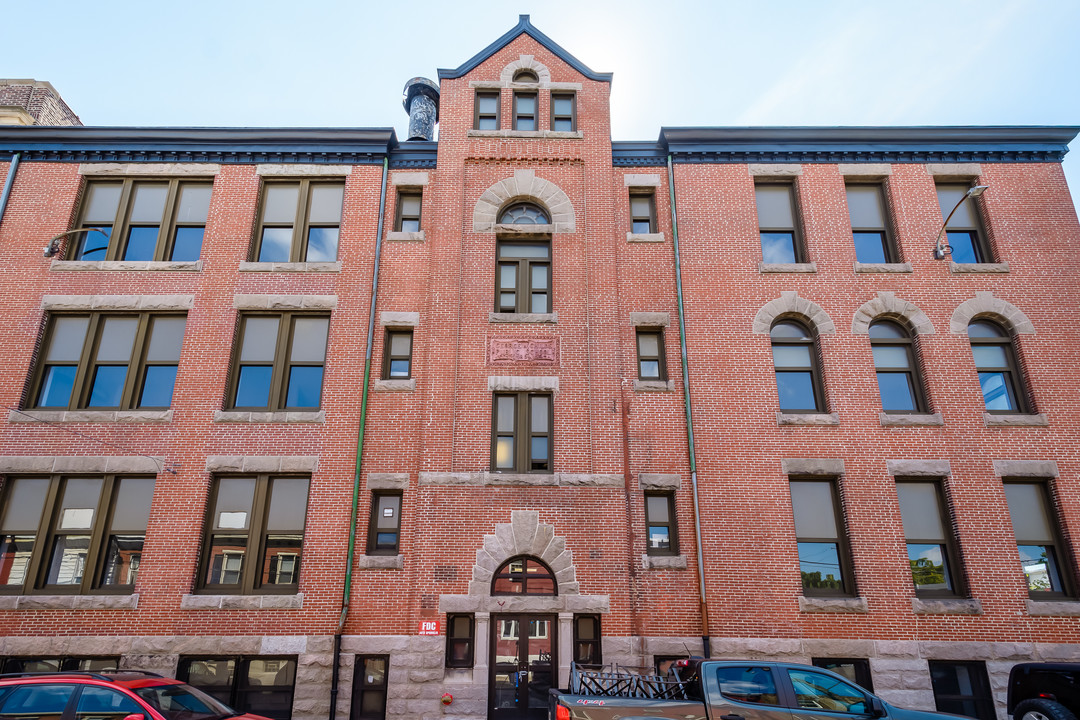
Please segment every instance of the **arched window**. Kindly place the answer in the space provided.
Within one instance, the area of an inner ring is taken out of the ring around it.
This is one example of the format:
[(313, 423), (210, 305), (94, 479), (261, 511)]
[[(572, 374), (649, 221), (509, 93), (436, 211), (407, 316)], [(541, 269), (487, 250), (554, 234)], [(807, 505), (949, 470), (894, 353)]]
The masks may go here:
[(912, 338), (907, 329), (894, 321), (875, 321), (868, 327), (882, 408), (885, 412), (908, 413), (927, 413), (927, 405), (919, 379)]
[(780, 409), (789, 412), (825, 412), (824, 397), (814, 338), (802, 323), (792, 320), (782, 320), (774, 324), (770, 332)]
[(506, 208), (501, 214), (498, 221), (501, 224), (550, 224), (550, 220), (548, 214), (539, 206), (533, 203), (517, 203)]
[(557, 595), (557, 583), (554, 575), (548, 567), (537, 559), (525, 556), (518, 556), (509, 560), (501, 566), (494, 576), (492, 584), (492, 595)]
[(538, 83), (539, 81), (538, 75), (534, 71), (527, 69), (520, 69), (513, 76), (513, 82), (518, 83)]
[(1025, 399), (1021, 389), (1019, 368), (1011, 336), (999, 324), (986, 320), (975, 320), (968, 325), (968, 333), (986, 409), (990, 413), (1020, 413), (1027, 412)]

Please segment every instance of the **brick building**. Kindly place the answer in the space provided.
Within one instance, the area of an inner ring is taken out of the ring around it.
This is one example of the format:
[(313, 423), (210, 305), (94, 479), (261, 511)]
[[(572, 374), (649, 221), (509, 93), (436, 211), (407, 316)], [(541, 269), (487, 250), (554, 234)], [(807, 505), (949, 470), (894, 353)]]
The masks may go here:
[[(3, 365), (0, 369), (0, 655), (7, 669), (133, 667), (178, 675), (240, 707), (276, 717), (524, 717), (546, 713), (546, 687), (564, 684), (571, 661), (653, 665), (690, 653), (732, 658), (798, 660), (838, 668), (897, 704), (1003, 717), (1004, 679), (1015, 661), (1080, 658), (1076, 543), (1080, 533), (1080, 461), (1072, 447), (1080, 428), (1075, 372), (1080, 360), (1080, 229), (1059, 163), (1078, 128), (664, 128), (655, 142), (611, 142), (608, 75), (587, 68), (522, 18), (518, 25), (464, 65), (409, 84), (408, 105), (439, 117), (439, 139), (398, 139), (392, 129), (225, 129), (30, 127), (0, 129), (0, 277)], [(941, 255), (931, 257), (944, 219), (953, 208)]]

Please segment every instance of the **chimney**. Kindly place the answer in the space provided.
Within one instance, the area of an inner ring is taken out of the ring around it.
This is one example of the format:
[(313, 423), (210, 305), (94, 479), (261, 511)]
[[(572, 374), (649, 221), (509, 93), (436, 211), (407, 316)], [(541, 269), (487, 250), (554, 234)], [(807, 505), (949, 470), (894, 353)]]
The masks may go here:
[(415, 77), (407, 82), (404, 89), (403, 105), (409, 116), (408, 140), (432, 140), (434, 136), (434, 127), (438, 120), (439, 100), (440, 94), (438, 84), (428, 79), (420, 77)]

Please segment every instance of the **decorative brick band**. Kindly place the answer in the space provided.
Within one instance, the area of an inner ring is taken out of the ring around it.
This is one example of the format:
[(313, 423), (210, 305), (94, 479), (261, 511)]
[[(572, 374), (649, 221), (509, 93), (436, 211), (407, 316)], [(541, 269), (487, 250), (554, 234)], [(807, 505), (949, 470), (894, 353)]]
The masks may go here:
[(559, 388), (559, 378), (555, 376), (488, 376), (488, 390), (492, 392), (500, 392), (504, 391), (511, 392), (523, 391), (558, 392)]
[(991, 316), (1003, 323), (1016, 334), (1035, 334), (1034, 326), (1025, 314), (1012, 304), (1002, 299), (993, 297), (993, 291), (980, 291), (975, 293), (975, 297), (960, 304), (954, 312), (950, 322), (950, 330), (953, 334), (966, 336), (969, 323), (978, 316)]
[(318, 471), (319, 456), (219, 456), (214, 455), (206, 457), (205, 469), (209, 472), (299, 472), (313, 473)]
[(993, 460), (994, 473), (1001, 477), (1059, 477), (1059, 470), (1055, 461), (1022, 460)]
[(758, 311), (753, 322), (752, 333), (768, 335), (773, 324), (778, 318), (791, 315), (799, 316), (811, 324), (819, 335), (831, 334), (835, 332), (835, 326), (829, 315), (817, 304), (807, 299), (800, 297), (796, 291), (784, 291), (779, 298), (770, 301)]
[(235, 294), (234, 299), (234, 308), (242, 310), (288, 310), (311, 309), (327, 310), (336, 308), (338, 299), (336, 295), (274, 295), (252, 294)]
[(123, 176), (136, 175), (140, 176), (155, 175), (175, 177), (200, 176), (214, 176), (220, 173), (220, 165), (213, 163), (81, 163), (78, 171), (80, 175), (105, 176)]
[(942, 477), (947, 476), (951, 473), (950, 461), (946, 460), (920, 460), (898, 459), (886, 459), (887, 472), (893, 477), (914, 476)]
[(402, 312), (382, 311), (379, 317), (380, 325), (392, 327), (416, 327), (419, 323), (419, 312)]
[(782, 472), (786, 475), (835, 476), (843, 475), (845, 471), (844, 459), (816, 458), (785, 458), (781, 460)]
[(41, 307), (46, 310), (187, 310), (193, 308), (194, 296), (190, 295), (46, 295), (42, 297)]
[(352, 169), (351, 165), (334, 165), (292, 163), (288, 164), (257, 164), (256, 169), (256, 174), (262, 176), (345, 176), (350, 174)]
[(411, 187), (426, 186), (429, 182), (429, 172), (396, 172), (391, 175), (390, 182), (394, 187), (403, 186)]
[(912, 302), (897, 298), (893, 292), (879, 291), (876, 297), (863, 304), (856, 312), (852, 321), (852, 334), (861, 335), (867, 335), (869, 331), (869, 325), (875, 320), (881, 318), (902, 318), (918, 335), (929, 335), (935, 332), (933, 325), (924, 312)]
[(555, 232), (572, 233), (577, 229), (573, 205), (566, 193), (557, 185), (545, 179), (536, 177), (534, 170), (521, 169), (514, 172), (514, 176), (496, 183), (483, 192), (475, 205), (473, 213), (473, 232), (489, 232), (495, 230), (499, 210), (511, 202), (519, 200), (532, 200), (539, 203), (549, 211)]

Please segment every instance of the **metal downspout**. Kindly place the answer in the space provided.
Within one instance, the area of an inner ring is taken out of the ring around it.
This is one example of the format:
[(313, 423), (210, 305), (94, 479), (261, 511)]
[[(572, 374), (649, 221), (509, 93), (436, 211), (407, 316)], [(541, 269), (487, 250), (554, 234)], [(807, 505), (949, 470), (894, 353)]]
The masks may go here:
[(16, 152), (12, 156), (7, 175), (2, 192), (0, 195), (0, 222), (2, 222), (10, 196), (14, 181), (21, 157), (21, 153)]
[(672, 223), (678, 310), (681, 363), (684, 382), (684, 395), (690, 470), (691, 474), (699, 585), (699, 596), (701, 623), (701, 631), (705, 658), (710, 658), (710, 644), (707, 601), (700, 517), (701, 517), (695, 455), (696, 453), (692, 415), (689, 372), (688, 367), (680, 252), (672, 156), (669, 153), (667, 161), (670, 206)]
[(350, 605), (352, 575), (355, 553), (355, 539), (361, 475), (363, 445), (365, 433), (377, 296), (383, 232), (388, 169), (388, 156), (384, 156), (382, 171), (372, 287), (366, 344), (360, 420), (358, 429), (351, 514), (348, 541), (347, 561), (340, 616), (334, 639), (334, 645), (329, 720), (335, 720), (339, 680), (340, 653), (342, 633)]

